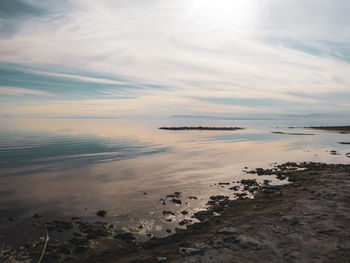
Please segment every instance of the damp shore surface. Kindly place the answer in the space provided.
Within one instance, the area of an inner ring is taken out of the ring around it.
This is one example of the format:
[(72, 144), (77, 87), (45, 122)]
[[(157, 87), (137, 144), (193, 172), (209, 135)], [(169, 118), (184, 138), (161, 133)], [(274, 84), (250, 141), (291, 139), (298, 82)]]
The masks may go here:
[[(271, 176), (275, 173), (282, 180), (288, 180), (288, 184), (270, 186), (267, 181), (262, 185), (251, 179), (242, 179), (240, 183), (247, 192), (255, 192), (255, 198), (251, 199), (237, 193), (238, 199), (230, 200), (223, 195), (211, 196), (208, 210), (199, 211), (193, 215), (199, 222), (188, 225), (186, 229), (177, 229), (175, 233), (163, 238), (152, 238), (144, 242), (137, 241), (133, 234), (125, 231), (114, 232), (111, 225), (101, 222), (82, 222), (77, 218), (67, 221), (54, 221), (45, 223), (50, 235), (56, 231), (63, 232), (75, 228), (74, 237), (68, 242), (61, 243), (49, 240), (44, 256), (46, 262), (222, 262), (232, 262), (238, 260), (244, 262), (347, 262), (350, 255), (350, 195), (348, 189), (350, 182), (350, 165), (315, 163), (285, 163), (274, 169), (258, 168), (247, 172), (261, 176)], [(26, 252), (33, 258), (38, 257), (43, 248), (43, 240), (26, 246)], [(8, 257), (5, 252), (1, 259)]]

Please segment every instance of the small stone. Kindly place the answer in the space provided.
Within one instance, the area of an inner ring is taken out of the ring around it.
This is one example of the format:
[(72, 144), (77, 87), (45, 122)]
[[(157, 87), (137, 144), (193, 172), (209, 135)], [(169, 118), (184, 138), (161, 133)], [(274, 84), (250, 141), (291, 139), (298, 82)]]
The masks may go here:
[(164, 210), (163, 213), (163, 215), (175, 215), (175, 213), (171, 211), (168, 211)]
[(176, 204), (182, 204), (182, 201), (178, 199), (173, 198), (171, 201)]
[(105, 217), (105, 216), (107, 212), (104, 210), (98, 210), (100, 211), (96, 212), (96, 215), (101, 217)]

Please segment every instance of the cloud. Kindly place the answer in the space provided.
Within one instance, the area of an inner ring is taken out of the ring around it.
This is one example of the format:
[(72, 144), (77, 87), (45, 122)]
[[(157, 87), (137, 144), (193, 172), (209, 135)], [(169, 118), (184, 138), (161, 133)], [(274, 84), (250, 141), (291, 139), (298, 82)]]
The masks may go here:
[[(101, 105), (96, 106), (91, 99), (105, 100), (109, 114), (150, 114), (154, 111), (161, 114), (193, 114), (206, 112), (210, 114), (254, 111), (299, 111), (301, 103), (305, 112), (343, 110), (347, 102), (340, 97), (334, 98), (327, 105), (321, 94), (350, 92), (350, 67), (346, 48), (350, 41), (346, 36), (350, 35), (348, 17), (344, 10), (350, 5), (347, 1), (313, 0), (307, 2), (287, 0), (277, 1), (265, 0), (207, 1), (203, 0), (145, 1), (107, 1), (77, 0), (64, 3), (56, 12), (51, 11), (26, 19), (26, 23), (18, 25), (16, 33), (10, 37), (0, 39), (0, 62), (34, 65), (32, 73), (72, 81), (59, 86), (49, 83), (48, 92), (61, 93), (82, 108), (75, 107), (74, 112), (84, 113), (87, 108), (107, 113)], [(48, 11), (48, 4), (29, 0), (24, 3)], [(67, 105), (48, 101), (35, 109), (53, 104), (52, 112)], [(111, 104), (107, 97), (119, 96), (118, 102)], [(70, 72), (57, 70), (65, 67), (79, 70)], [(86, 72), (94, 72), (96, 76), (92, 76)], [(68, 88), (75, 97), (69, 96)], [(77, 80), (86, 84), (76, 84)]]
[(29, 95), (48, 96), (53, 96), (53, 94), (49, 92), (38, 90), (28, 89), (24, 88), (12, 87), (0, 86), (0, 95), (19, 96), (25, 95)]

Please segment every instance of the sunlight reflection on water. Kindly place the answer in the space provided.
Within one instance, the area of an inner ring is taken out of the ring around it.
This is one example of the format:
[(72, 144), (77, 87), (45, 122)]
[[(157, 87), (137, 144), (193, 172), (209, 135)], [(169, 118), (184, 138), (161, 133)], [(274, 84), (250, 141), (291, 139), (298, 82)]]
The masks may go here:
[[(236, 131), (170, 131), (158, 130), (158, 126), (188, 125), (188, 120), (184, 122), (170, 119), (158, 120), (80, 120), (76, 119), (34, 120), (9, 120), (2, 121), (3, 125), (0, 131), (0, 204), (2, 210), (21, 215), (29, 216), (36, 212), (54, 211), (62, 214), (93, 218), (96, 210), (106, 209), (108, 213), (107, 219), (122, 227), (135, 221), (135, 226), (141, 221), (153, 222), (154, 228), (159, 230), (158, 222), (164, 219), (156, 211), (164, 208), (159, 202), (160, 198), (175, 191), (181, 191), (184, 196), (197, 196), (199, 200), (187, 200), (183, 207), (178, 207), (173, 204), (167, 205), (172, 209), (186, 209), (195, 211), (204, 206), (211, 194), (224, 193), (232, 196), (232, 192), (215, 184), (224, 181), (235, 182), (247, 177), (242, 171), (243, 166), (267, 168), (270, 163), (292, 161), (313, 161), (343, 163), (349, 163), (350, 159), (345, 154), (350, 151), (349, 146), (338, 144), (339, 141), (349, 141), (350, 134), (339, 134), (313, 130), (314, 136), (300, 136), (272, 134), (271, 131), (291, 131), (287, 127), (293, 125), (287, 122), (269, 121), (217, 121), (191, 120), (192, 125), (233, 126), (245, 127), (248, 129)], [(331, 155), (329, 150), (337, 150), (340, 155)], [(304, 123), (292, 123), (299, 127), (308, 126)], [(306, 131), (301, 128), (295, 128), (293, 132)]]

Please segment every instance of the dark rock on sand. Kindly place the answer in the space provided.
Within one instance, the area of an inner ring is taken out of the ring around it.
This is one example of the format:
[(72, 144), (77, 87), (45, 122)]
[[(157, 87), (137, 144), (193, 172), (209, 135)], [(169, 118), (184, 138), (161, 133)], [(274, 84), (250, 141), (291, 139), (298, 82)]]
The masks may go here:
[(105, 217), (105, 216), (107, 212), (104, 210), (98, 210), (100, 211), (96, 212), (96, 215), (101, 217)]
[(241, 184), (249, 186), (259, 186), (259, 184), (255, 181), (257, 180), (249, 179), (244, 179), (240, 181), (241, 183)]
[(171, 211), (168, 211), (164, 210), (163, 213), (163, 215), (175, 215), (175, 213)]
[(110, 231), (112, 227), (112, 226), (106, 223), (100, 222), (95, 222), (91, 223), (87, 222), (84, 222), (79, 225), (79, 230), (83, 233), (88, 234), (86, 235), (91, 235), (91, 239), (95, 239), (92, 237), (96, 236), (97, 237), (106, 236), (110, 235)]
[(232, 186), (234, 187), (230, 187), (229, 189), (234, 191), (238, 191), (239, 190), (239, 186)]
[(176, 204), (182, 204), (182, 201), (178, 199), (173, 198), (171, 201)]
[(184, 225), (188, 224), (192, 222), (192, 220), (184, 219), (180, 221), (179, 224), (180, 225)]

